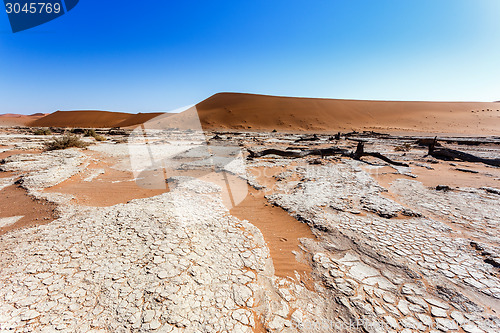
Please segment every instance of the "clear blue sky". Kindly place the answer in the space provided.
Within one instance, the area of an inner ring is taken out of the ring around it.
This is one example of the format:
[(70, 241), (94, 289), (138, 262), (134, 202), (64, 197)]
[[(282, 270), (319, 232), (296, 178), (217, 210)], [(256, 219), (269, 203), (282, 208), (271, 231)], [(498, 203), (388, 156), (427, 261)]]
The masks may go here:
[(392, 100), (453, 100), (494, 101), (500, 98), (500, 0), (331, 0), (318, 1), (270, 0), (194, 1), (190, 0), (128, 1), (106, 0), (81, 0), (74, 9), (56, 20), (30, 30), (13, 34), (2, 6), (0, 17), (0, 113), (28, 113), (78, 109), (97, 109), (133, 112), (166, 111), (200, 101), (217, 92), (230, 91), (292, 96)]

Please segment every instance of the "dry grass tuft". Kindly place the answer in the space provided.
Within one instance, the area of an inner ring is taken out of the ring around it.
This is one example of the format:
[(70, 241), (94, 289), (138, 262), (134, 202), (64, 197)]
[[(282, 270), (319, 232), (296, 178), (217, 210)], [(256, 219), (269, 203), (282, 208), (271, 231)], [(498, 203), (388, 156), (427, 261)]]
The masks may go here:
[(53, 140), (45, 143), (45, 149), (48, 151), (65, 149), (74, 147), (79, 148), (86, 148), (89, 144), (81, 140), (79, 136), (72, 134), (64, 134), (63, 136), (58, 138), (54, 136)]
[(95, 130), (93, 129), (86, 129), (84, 135), (87, 137), (92, 137), (97, 141), (104, 141), (107, 139), (104, 136), (97, 134)]
[(52, 131), (48, 128), (39, 128), (33, 131), (34, 136), (35, 135), (51, 135), (52, 133)]

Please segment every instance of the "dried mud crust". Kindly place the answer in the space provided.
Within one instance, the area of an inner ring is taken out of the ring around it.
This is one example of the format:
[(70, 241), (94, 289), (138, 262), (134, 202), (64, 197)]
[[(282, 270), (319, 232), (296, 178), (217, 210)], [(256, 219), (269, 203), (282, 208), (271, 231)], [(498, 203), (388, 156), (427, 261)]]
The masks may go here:
[[(170, 194), (103, 209), (71, 209), (60, 219), (47, 226), (10, 233), (2, 238), (2, 273), (1, 296), (4, 301), (2, 308), (2, 329), (27, 327), (50, 330), (61, 329), (85, 332), (93, 329), (119, 327), (123, 330), (185, 327), (187, 330), (226, 331), (249, 331), (253, 315), (250, 310), (254, 304), (254, 292), (257, 288), (255, 271), (264, 270), (267, 253), (260, 240), (241, 230), (242, 224), (233, 218), (225, 217), (222, 207), (210, 200), (179, 193), (175, 195)], [(195, 199), (197, 211), (176, 208)], [(32, 241), (24, 244), (21, 253), (16, 245), (19, 237)]]
[[(224, 206), (220, 186), (198, 180), (184, 182), (164, 194), (133, 200), (109, 207), (83, 207), (68, 194), (48, 193), (47, 188), (61, 188), (68, 182), (100, 179), (98, 158), (126, 172), (127, 145), (105, 143), (90, 147), (102, 155), (76, 149), (41, 154), (37, 156), (11, 155), (0, 168), (15, 173), (30, 195), (59, 203), (60, 217), (50, 224), (8, 232), (0, 237), (0, 330), (30, 331), (105, 332), (264, 332), (429, 332), (446, 331), (469, 332), (494, 332), (500, 330), (499, 310), (498, 239), (498, 193), (479, 188), (455, 188), (445, 192), (423, 186), (412, 172), (419, 165), (431, 164), (416, 149), (406, 153), (394, 153), (393, 142), (375, 140), (371, 147), (395, 159), (410, 162), (410, 168), (393, 168), (396, 177), (387, 183), (379, 183), (366, 168), (379, 168), (387, 164), (369, 160), (365, 163), (343, 158), (286, 159), (274, 156), (246, 161), (247, 170), (273, 170), (264, 177), (234, 169), (235, 174), (243, 178), (276, 209), (283, 209), (299, 221), (310, 227), (314, 237), (300, 238), (304, 260), (309, 262), (310, 285), (275, 273), (271, 248), (284, 242), (269, 242), (243, 211), (236, 218)], [(330, 144), (326, 136), (304, 143), (297, 134), (232, 133), (218, 135), (220, 139), (250, 148), (300, 146), (322, 147)], [(18, 147), (33, 144), (18, 135), (10, 140)], [(344, 149), (352, 149), (356, 143), (342, 140), (335, 143)], [(11, 177), (1, 183), (10, 186)]]
[[(360, 166), (359, 162), (345, 160), (339, 163), (316, 166), (296, 166), (294, 171), (301, 180), (297, 183), (284, 183), (275, 194), (267, 196), (271, 201), (323, 233), (318, 235), (322, 241), (310, 245), (309, 252), (313, 254), (314, 267), (313, 271), (331, 293), (331, 297), (351, 311), (354, 318), (360, 318), (371, 327), (366, 330), (377, 330), (376, 325), (385, 328), (381, 331), (400, 331), (404, 329), (427, 331), (431, 329), (475, 331), (494, 331), (499, 329), (498, 306), (500, 281), (497, 268), (487, 262), (469, 245), (471, 236), (479, 238), (491, 245), (481, 245), (493, 253), (498, 253), (498, 205), (494, 204), (498, 196), (482, 190), (454, 191), (443, 195), (435, 190), (423, 187), (418, 181), (399, 179), (391, 188), (405, 206), (382, 196), (384, 190)], [(459, 234), (445, 223), (426, 216), (430, 212), (443, 217), (451, 222), (466, 225), (467, 231)], [(394, 219), (400, 212), (408, 217)]]
[[(103, 331), (165, 331), (250, 332), (264, 326), (295, 331), (290, 320), (290, 313), (307, 305), (321, 310), (318, 297), (311, 291), (292, 281), (274, 276), (268, 249), (259, 230), (249, 223), (232, 217), (222, 204), (218, 187), (205, 182), (197, 181), (180, 186), (170, 193), (104, 208), (93, 208), (70, 204), (67, 197), (43, 192), (44, 186), (55, 186), (80, 173), (85, 173), (90, 163), (82, 151), (75, 149), (57, 152), (45, 153), (38, 157), (23, 155), (11, 156), (3, 162), (2, 169), (16, 171), (30, 193), (56, 201), (60, 204), (61, 217), (48, 225), (12, 231), (0, 237), (3, 256), (0, 260), (2, 271), (0, 278), (0, 328), (4, 330), (51, 331), (58, 330), (76, 332)], [(50, 177), (51, 172), (58, 172), (54, 177)]]

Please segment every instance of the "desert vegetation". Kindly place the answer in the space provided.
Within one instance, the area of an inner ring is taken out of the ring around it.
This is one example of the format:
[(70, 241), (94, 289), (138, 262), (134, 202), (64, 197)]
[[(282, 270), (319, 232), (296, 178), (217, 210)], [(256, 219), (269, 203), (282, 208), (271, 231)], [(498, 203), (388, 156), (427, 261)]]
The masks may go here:
[(35, 135), (51, 135), (52, 133), (52, 131), (48, 128), (38, 128), (33, 131), (34, 136)]
[(95, 129), (86, 129), (84, 132), (84, 136), (87, 137), (92, 137), (97, 141), (104, 141), (107, 139), (103, 136), (96, 133)]
[(79, 148), (86, 148), (89, 144), (85, 142), (77, 135), (69, 133), (67, 133), (60, 137), (54, 137), (53, 140), (49, 141), (45, 143), (45, 150), (49, 151), (54, 150), (58, 150), (70, 148), (74, 147)]

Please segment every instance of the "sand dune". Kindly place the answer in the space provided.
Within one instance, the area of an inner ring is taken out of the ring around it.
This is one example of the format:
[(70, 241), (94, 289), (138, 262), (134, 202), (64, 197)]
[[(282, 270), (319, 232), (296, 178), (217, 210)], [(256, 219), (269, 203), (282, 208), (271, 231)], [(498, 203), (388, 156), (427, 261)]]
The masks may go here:
[(148, 121), (156, 117), (165, 114), (163, 113), (140, 113), (131, 116), (121, 122), (116, 124), (115, 127), (128, 127), (137, 125)]
[(322, 99), (281, 97), (248, 94), (226, 93), (219, 93), (196, 105), (204, 128), (211, 129), (230, 129), (308, 131), (378, 130), (393, 131), (409, 131), (430, 133), (479, 134), (500, 135), (500, 107), (499, 103), (473, 102), (423, 102), (377, 101)]
[(47, 115), (48, 114), (40, 113), (36, 113), (31, 115), (27, 115), (15, 114), (10, 113), (8, 114), (1, 114), (0, 117), (0, 127), (21, 126), (26, 126), (34, 121), (39, 119)]
[(118, 112), (91, 110), (83, 110), (81, 111), (58, 111), (32, 122), (30, 125), (34, 127), (73, 127), (96, 128), (102, 128), (123, 127), (136, 125), (144, 122), (161, 114), (162, 113), (144, 113), (134, 114)]
[(58, 127), (114, 127), (114, 125), (127, 119), (132, 114), (118, 112), (114, 112), (91, 110), (87, 110), (85, 111), (57, 111), (33, 122), (30, 126), (43, 127), (51, 127), (49, 126)]
[[(426, 102), (380, 101), (282, 97), (236, 93), (219, 93), (197, 104), (196, 110), (204, 129), (268, 131), (274, 130), (292, 132), (329, 132), (359, 130), (370, 130), (392, 132), (474, 135), (500, 135), (500, 104), (493, 102)], [(30, 126), (46, 127), (50, 126), (65, 127), (128, 127), (147, 122), (162, 113), (135, 114), (101, 111), (58, 111), (32, 122)], [(192, 110), (170, 116), (168, 123), (175, 127), (181, 127), (192, 115)]]

